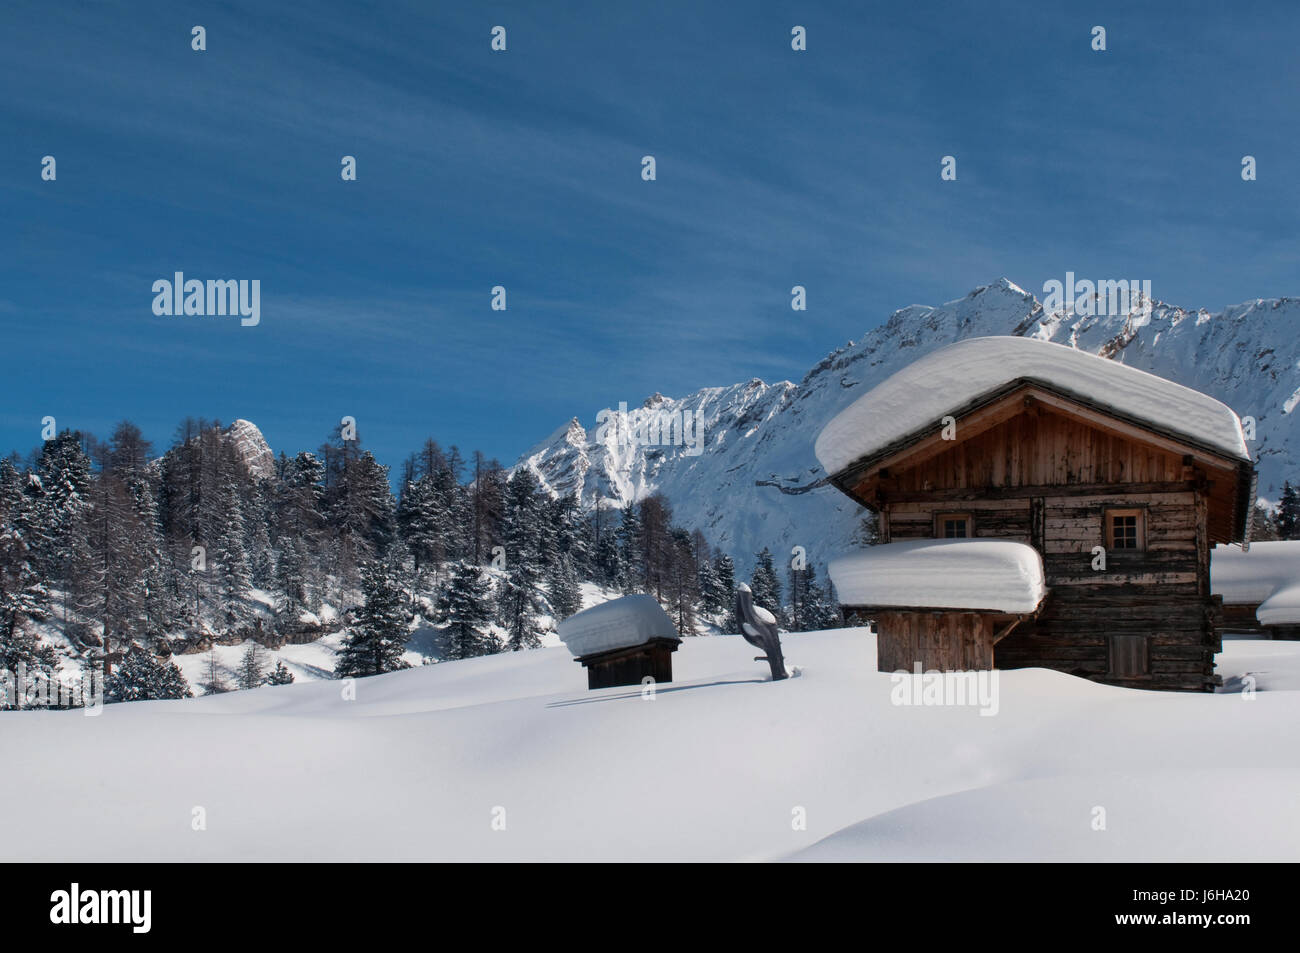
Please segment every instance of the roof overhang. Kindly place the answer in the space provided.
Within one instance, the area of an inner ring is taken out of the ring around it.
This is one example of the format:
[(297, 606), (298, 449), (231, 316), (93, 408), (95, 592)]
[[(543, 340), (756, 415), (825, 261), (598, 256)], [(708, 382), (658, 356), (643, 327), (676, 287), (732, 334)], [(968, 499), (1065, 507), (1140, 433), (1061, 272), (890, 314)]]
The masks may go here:
[(830, 482), (852, 499), (870, 509), (879, 510), (876, 501), (861, 496), (855, 491), (866, 479), (906, 459), (909, 465), (922, 462), (948, 449), (952, 442), (943, 440), (943, 417), (953, 417), (964, 437), (974, 436), (1025, 411), (1030, 403), (1082, 419), (1093, 427), (1191, 458), (1202, 466), (1231, 473), (1235, 482), (1232, 542), (1248, 542), (1257, 478), (1252, 461), (1226, 454), (1221, 450), (1191, 438), (1155, 427), (1149, 422), (1104, 405), (1041, 378), (1020, 377), (951, 410), (936, 421), (858, 459), (829, 477)]

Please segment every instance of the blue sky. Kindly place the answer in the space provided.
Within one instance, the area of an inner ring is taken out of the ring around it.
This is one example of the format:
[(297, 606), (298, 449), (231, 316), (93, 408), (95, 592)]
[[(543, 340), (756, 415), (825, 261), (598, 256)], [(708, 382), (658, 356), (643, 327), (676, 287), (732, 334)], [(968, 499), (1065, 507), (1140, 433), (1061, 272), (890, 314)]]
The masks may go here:
[[(314, 449), (344, 414), (356, 417), (365, 445), (394, 467), (427, 436), (509, 461), (574, 416), (591, 425), (599, 408), (753, 378), (796, 379), (826, 353), (912, 303), (940, 304), (1003, 275), (1034, 292), (1063, 275), (1149, 279), (1157, 299), (1210, 310), (1251, 298), (1298, 294), (1300, 175), (1300, 10), (1295, 4), (791, 3), (58, 3), (7, 0), (0, 12), (0, 351), (0, 453), (36, 446), (42, 416), (105, 436), (117, 419), (132, 418), (161, 449), (184, 415), (255, 420), (276, 450)], [(190, 277), (260, 279), (262, 324), (247, 329), (231, 318), (155, 317), (151, 283), (178, 270)], [(809, 311), (789, 310), (792, 285), (808, 287)], [(808, 28), (808, 52), (790, 50), (792, 25)], [(941, 156), (957, 157), (958, 181), (940, 181)], [(357, 156), (358, 181), (340, 180), (342, 155)], [(1259, 181), (1240, 180), (1244, 154), (1257, 156)], [(508, 311), (489, 309), (492, 286), (508, 288)], [(490, 29), (506, 26), (508, 51), (490, 51)], [(1089, 49), (1093, 25), (1107, 27), (1107, 52)], [(640, 158), (656, 156), (658, 181), (642, 182)], [(207, 28), (207, 51), (190, 50), (192, 25)], [(40, 159), (56, 156), (58, 180), (41, 181)]]

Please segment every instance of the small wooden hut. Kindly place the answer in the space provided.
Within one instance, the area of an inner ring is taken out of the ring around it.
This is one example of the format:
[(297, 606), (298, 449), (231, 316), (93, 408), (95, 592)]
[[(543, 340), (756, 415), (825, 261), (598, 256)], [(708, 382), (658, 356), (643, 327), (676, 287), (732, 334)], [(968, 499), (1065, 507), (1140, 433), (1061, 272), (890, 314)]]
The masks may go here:
[[(1030, 547), (1041, 557), (1047, 591), (1040, 607), (994, 644), (992, 663), (1000, 668), (1047, 667), (1110, 683), (1165, 689), (1211, 690), (1221, 681), (1214, 672), (1221, 604), (1210, 589), (1210, 552), (1215, 543), (1248, 543), (1249, 515), (1254, 502), (1254, 470), (1237, 415), (1216, 399), (1122, 364), (1049, 342), (1014, 337), (969, 339), (933, 352), (869, 391), (830, 422), (817, 439), (816, 452), (833, 485), (878, 515), (881, 541), (953, 539), (1008, 540)], [(875, 621), (888, 644), (915, 638), (948, 644), (963, 631), (947, 613), (938, 613), (912, 637), (881, 605), (856, 605), (842, 594), (845, 610)], [(831, 579), (844, 591), (834, 562)]]
[(680, 639), (672, 621), (652, 595), (638, 594), (609, 601), (577, 613), (562, 621), (558, 628), (559, 637), (587, 672), (589, 689), (642, 684), (649, 678), (653, 683), (672, 682), (672, 655), (679, 647)]

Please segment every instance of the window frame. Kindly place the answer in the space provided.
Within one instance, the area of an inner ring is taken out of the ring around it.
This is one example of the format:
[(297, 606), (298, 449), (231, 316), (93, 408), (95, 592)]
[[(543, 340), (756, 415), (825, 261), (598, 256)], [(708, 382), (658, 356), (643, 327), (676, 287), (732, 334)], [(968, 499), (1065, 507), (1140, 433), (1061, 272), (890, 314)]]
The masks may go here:
[[(1109, 506), (1104, 508), (1102, 525), (1103, 531), (1103, 545), (1108, 553), (1146, 552), (1147, 548), (1147, 511), (1145, 506)], [(1135, 516), (1135, 547), (1120, 547), (1115, 545), (1114, 517)]]
[[(935, 539), (973, 539), (975, 535), (975, 524), (973, 513), (966, 511), (955, 511), (951, 512), (935, 512), (933, 531)], [(948, 537), (943, 533), (945, 521), (965, 521), (966, 531), (966, 536)]]

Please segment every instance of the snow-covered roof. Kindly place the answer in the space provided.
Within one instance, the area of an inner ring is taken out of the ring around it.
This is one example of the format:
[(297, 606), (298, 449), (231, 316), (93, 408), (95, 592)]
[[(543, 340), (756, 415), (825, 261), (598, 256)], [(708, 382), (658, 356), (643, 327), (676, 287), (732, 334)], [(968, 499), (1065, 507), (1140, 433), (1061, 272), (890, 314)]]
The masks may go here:
[(594, 653), (641, 645), (655, 638), (679, 639), (675, 624), (652, 595), (636, 594), (612, 600), (582, 611), (562, 621), (557, 628), (559, 637), (576, 657)]
[(1033, 612), (1047, 593), (1041, 557), (1035, 549), (1023, 543), (993, 539), (943, 540), (925, 539), (883, 544), (830, 561), (829, 572), (841, 604), (849, 606), (887, 606), (903, 608), (944, 608), (1019, 613)]
[(1253, 543), (1246, 552), (1234, 545), (1214, 547), (1211, 558), (1211, 592), (1222, 596), (1227, 605), (1258, 604), (1256, 615), (1260, 623), (1267, 625), (1300, 625), (1300, 541), (1266, 541)]
[(1214, 398), (1143, 371), (1080, 350), (1032, 338), (1001, 336), (968, 339), (931, 352), (872, 388), (827, 424), (816, 440), (815, 453), (826, 472), (833, 475), (864, 456), (872, 455), (922, 430), (937, 425), (942, 417), (1021, 379), (1033, 380), (1061, 393), (1178, 436), (1231, 457), (1250, 460), (1239, 418), (1229, 407)]

